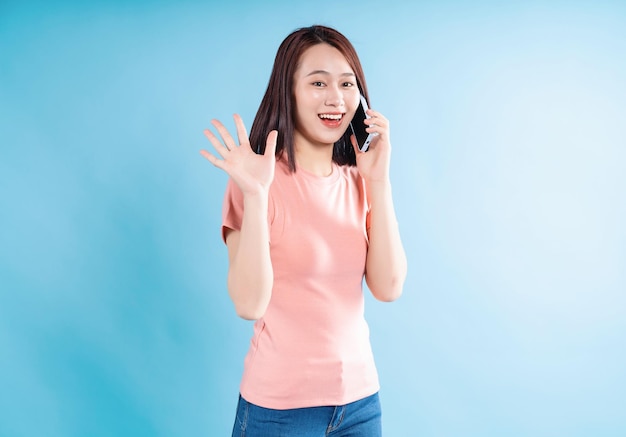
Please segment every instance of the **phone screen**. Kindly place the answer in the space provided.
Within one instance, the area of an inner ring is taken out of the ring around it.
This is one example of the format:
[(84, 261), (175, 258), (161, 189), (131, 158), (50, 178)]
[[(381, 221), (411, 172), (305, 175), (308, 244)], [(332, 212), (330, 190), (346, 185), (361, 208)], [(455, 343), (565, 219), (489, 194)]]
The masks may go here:
[(361, 95), (361, 100), (358, 106), (350, 125), (353, 133), (355, 136), (359, 150), (365, 153), (373, 137), (374, 136), (366, 132), (367, 125), (365, 125), (364, 120), (369, 117), (365, 113), (367, 106), (365, 98)]

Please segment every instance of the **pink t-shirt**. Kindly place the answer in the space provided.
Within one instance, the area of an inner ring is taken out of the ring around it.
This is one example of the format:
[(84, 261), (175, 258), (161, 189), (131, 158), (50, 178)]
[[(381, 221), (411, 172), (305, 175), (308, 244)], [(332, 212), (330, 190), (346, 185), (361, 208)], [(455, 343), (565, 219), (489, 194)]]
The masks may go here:
[[(274, 278), (271, 300), (264, 316), (255, 322), (250, 347), (245, 360), (240, 392), (247, 401), (266, 408), (283, 409), (346, 404), (378, 392), (379, 382), (369, 339), (369, 329), (364, 317), (363, 277), (368, 244), (366, 226), (368, 207), (364, 184), (355, 167), (333, 165), (333, 173), (328, 177), (318, 177), (300, 168), (291, 174), (285, 160), (279, 160), (269, 194), (268, 223), (270, 231), (270, 249)], [(234, 182), (229, 180), (225, 194), (222, 228), (240, 229), (243, 211), (243, 195)]]

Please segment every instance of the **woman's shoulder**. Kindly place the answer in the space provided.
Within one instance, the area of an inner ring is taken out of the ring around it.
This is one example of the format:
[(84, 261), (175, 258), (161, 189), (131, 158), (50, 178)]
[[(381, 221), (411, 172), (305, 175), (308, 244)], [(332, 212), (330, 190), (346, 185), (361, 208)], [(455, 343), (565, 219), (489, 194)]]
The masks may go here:
[(361, 183), (361, 177), (356, 166), (347, 164), (341, 165), (335, 164), (335, 167), (340, 173), (343, 177), (353, 183)]

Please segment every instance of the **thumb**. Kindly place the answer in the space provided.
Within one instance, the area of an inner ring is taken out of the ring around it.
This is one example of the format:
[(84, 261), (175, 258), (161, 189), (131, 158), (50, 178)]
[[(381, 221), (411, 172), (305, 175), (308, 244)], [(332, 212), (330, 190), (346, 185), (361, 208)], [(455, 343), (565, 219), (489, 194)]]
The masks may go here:
[(272, 130), (268, 135), (266, 142), (266, 145), (264, 155), (274, 157), (276, 150), (277, 139), (278, 135), (278, 131), (276, 130)]

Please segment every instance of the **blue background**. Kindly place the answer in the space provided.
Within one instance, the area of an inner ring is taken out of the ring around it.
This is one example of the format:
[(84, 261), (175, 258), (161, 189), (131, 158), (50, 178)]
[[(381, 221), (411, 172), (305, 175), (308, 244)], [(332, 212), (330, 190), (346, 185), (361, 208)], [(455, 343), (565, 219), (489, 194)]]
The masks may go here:
[(392, 177), (397, 213), (409, 261), (409, 274), (402, 299), (389, 305), (367, 298), (367, 313), (382, 386), (384, 425), (389, 436), (626, 436), (626, 176), (626, 4), (616, 1), (510, 2), (481, 1), (237, 2), (184, 1), (21, 2), (4, 0), (0, 8), (0, 436), (229, 436), (251, 323), (237, 318), (225, 290), (226, 252), (219, 235), (221, 201), (227, 177), (202, 158), (197, 150), (210, 146), (201, 132), (215, 116), (232, 128), (231, 114), (239, 111), (249, 126), (263, 94), (279, 42), (296, 27), (319, 23), (336, 27), (353, 41), (365, 68), (373, 106), (392, 122)]

